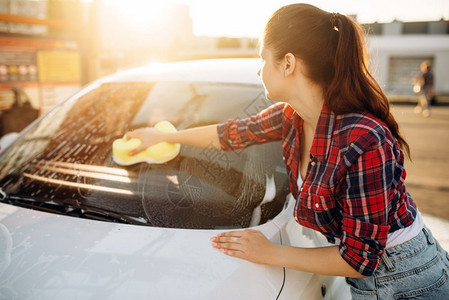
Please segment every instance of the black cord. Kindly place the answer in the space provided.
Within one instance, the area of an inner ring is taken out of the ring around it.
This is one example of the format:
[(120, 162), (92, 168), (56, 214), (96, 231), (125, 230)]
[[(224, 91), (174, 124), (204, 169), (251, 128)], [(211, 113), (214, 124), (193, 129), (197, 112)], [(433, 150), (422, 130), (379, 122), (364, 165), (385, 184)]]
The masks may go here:
[[(286, 275), (286, 270), (284, 266), (283, 269), (283, 281), (279, 292), (276, 298), (276, 300), (278, 300), (284, 287), (285, 283)], [(280, 239), (280, 243), (282, 246), (282, 234), (280, 230), (279, 232)]]

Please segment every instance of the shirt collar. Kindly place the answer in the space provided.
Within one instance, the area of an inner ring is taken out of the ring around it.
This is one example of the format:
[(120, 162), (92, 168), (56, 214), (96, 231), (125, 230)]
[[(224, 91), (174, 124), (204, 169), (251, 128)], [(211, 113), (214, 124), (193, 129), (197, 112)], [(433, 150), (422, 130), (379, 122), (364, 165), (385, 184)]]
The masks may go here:
[(332, 139), (332, 134), (334, 129), (335, 121), (335, 114), (329, 110), (329, 109), (324, 101), (317, 125), (314, 138), (310, 152), (312, 161), (314, 159), (322, 162), (325, 161), (329, 153)]

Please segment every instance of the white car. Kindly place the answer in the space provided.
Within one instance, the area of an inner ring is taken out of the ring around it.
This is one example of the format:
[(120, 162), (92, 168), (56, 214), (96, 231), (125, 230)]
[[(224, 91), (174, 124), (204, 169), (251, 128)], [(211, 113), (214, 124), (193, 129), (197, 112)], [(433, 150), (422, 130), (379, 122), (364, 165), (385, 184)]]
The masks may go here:
[(251, 227), (260, 230), (275, 243), (307, 247), (328, 245), (324, 237), (297, 224), (293, 217), (294, 200), (289, 191), (280, 142), (251, 146), (244, 150), (227, 153), (222, 151), (182, 146), (180, 155), (165, 164), (140, 163), (125, 167), (117, 165), (112, 158), (112, 142), (131, 129), (154, 124), (162, 120), (168, 120), (179, 129), (220, 122), (233, 118), (249, 116), (270, 105), (257, 74), (259, 63), (258, 59), (222, 59), (158, 64), (117, 73), (94, 82), (26, 128), (15, 141), (0, 153), (0, 299), (312, 299), (350, 299), (349, 288), (342, 277), (329, 277), (252, 263), (227, 256), (211, 246), (210, 238), (220, 232)]

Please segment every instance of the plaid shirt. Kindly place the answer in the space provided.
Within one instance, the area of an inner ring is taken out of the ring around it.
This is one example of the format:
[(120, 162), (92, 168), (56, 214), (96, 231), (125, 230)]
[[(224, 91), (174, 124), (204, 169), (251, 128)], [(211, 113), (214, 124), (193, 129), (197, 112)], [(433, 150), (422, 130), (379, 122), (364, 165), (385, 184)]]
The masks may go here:
[(344, 260), (362, 275), (370, 276), (377, 268), (385, 248), (388, 233), (410, 226), (413, 222), (416, 215), (416, 206), (407, 191), (404, 182), (406, 173), (403, 167), (404, 157), (387, 126), (382, 122), (369, 114), (357, 113), (336, 115), (324, 105), (320, 115), (310, 153), (310, 159), (306, 176), (301, 187), (297, 186), (300, 152), (300, 137), (303, 126), (303, 121), (290, 105), (283, 103), (277, 103), (256, 115), (245, 119), (228, 121), (218, 125), (218, 133), (222, 149), (226, 151), (243, 148), (255, 144), (282, 140), (283, 153), (292, 194), (297, 200), (294, 216), (300, 224), (321, 232), (333, 244), (338, 237), (340, 253)]

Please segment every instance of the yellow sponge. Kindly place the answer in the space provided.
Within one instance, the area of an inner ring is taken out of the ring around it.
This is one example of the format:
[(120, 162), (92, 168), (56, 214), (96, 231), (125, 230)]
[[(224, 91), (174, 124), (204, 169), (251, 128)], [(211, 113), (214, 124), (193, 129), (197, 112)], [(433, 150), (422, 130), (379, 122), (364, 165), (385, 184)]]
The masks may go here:
[[(166, 162), (176, 157), (180, 151), (180, 144), (175, 144), (163, 142), (153, 145), (133, 156), (127, 154), (141, 145), (142, 141), (137, 138), (132, 138), (128, 140), (124, 137), (123, 138), (115, 140), (112, 145), (113, 151), (113, 160), (120, 165), (131, 165), (137, 163), (143, 162), (159, 164)], [(153, 127), (162, 132), (177, 132), (176, 128), (168, 121), (160, 121)]]

